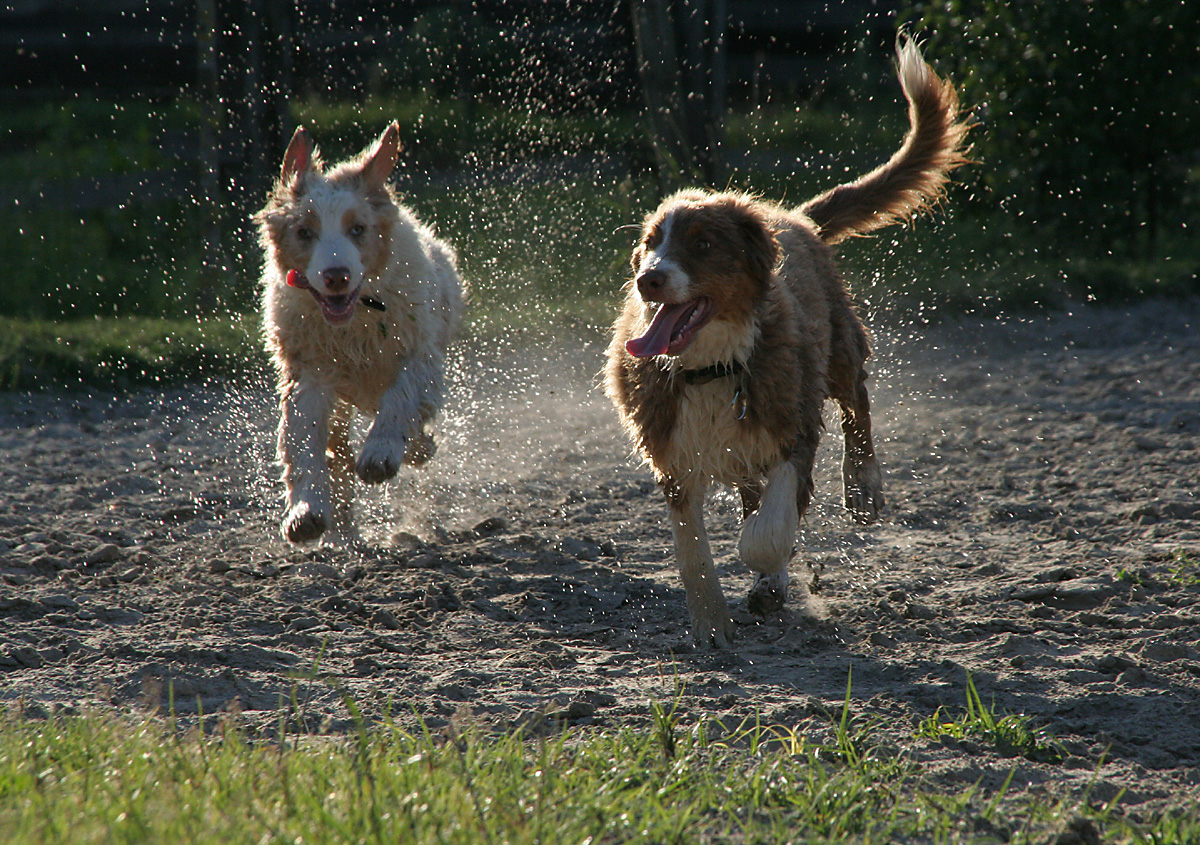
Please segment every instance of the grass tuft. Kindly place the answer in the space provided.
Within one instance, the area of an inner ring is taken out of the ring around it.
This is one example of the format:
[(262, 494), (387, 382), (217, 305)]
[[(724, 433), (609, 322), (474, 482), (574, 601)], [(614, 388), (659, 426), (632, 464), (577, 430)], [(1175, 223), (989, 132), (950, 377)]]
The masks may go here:
[(1200, 558), (1181, 548), (1173, 551), (1171, 560), (1172, 564), (1168, 566), (1168, 581), (1179, 586), (1194, 586), (1200, 584)]
[(947, 736), (956, 740), (980, 740), (991, 743), (1002, 756), (1020, 756), (1036, 762), (1058, 763), (1066, 756), (1061, 745), (1045, 727), (1033, 727), (1031, 718), (1023, 714), (998, 715), (993, 707), (984, 704), (969, 673), (966, 688), (966, 711), (953, 721), (946, 721), (940, 707), (917, 727), (916, 733), (918, 737), (936, 740)]

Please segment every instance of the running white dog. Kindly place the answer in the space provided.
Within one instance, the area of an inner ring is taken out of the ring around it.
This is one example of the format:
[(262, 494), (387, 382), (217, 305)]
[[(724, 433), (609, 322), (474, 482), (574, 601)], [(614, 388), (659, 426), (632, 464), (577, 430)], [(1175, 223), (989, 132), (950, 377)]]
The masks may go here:
[[(358, 540), (352, 513), (353, 475), (371, 484), (393, 478), (402, 463), (418, 465), (431, 458), (435, 446), (425, 427), (443, 403), (444, 355), (461, 319), (464, 287), (457, 272), (455, 253), (401, 205), (387, 181), (400, 155), (399, 127), (393, 122), (372, 148), (326, 172), (311, 138), (303, 128), (297, 129), (283, 158), (281, 175), (265, 208), (256, 216), (266, 257), (263, 279), (264, 336), (276, 366), (281, 409), (277, 448), (286, 487), (287, 512), (281, 525), (284, 537), (295, 544), (319, 539), (347, 545)], [(354, 408), (375, 417), (356, 462), (348, 440)]]

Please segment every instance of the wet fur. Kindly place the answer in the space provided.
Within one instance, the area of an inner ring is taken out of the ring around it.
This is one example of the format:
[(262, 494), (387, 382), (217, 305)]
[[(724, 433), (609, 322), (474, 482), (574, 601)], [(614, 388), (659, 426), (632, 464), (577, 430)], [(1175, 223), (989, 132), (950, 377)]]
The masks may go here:
[[(874, 521), (885, 503), (873, 444), (864, 363), (870, 353), (868, 338), (835, 265), (830, 243), (886, 225), (909, 220), (940, 197), (950, 170), (965, 162), (965, 131), (954, 89), (934, 75), (912, 41), (898, 43), (899, 74), (910, 105), (910, 130), (900, 150), (886, 163), (858, 181), (838, 187), (794, 209), (736, 192), (683, 191), (667, 199), (644, 221), (642, 237), (631, 258), (634, 274), (608, 350), (606, 386), (625, 427), (667, 496), (694, 637), (724, 647), (735, 630), (715, 572), (703, 521), (703, 500), (711, 482), (731, 485), (741, 493), (745, 523), (739, 549), (741, 559), (757, 575), (747, 603), (753, 612), (768, 613), (781, 608), (787, 593), (787, 568), (797, 526), (811, 499), (813, 466), (827, 397), (840, 404), (845, 442), (843, 465), (844, 501), (857, 521)], [(703, 296), (712, 302), (712, 316), (678, 354), (639, 358), (626, 351), (626, 342), (645, 333), (661, 303), (687, 302)], [(704, 383), (689, 383), (687, 374), (718, 363), (740, 365), (742, 370)], [(648, 272), (666, 280), (660, 289), (646, 286)]]
[[(262, 300), (265, 342), (275, 364), (281, 412), (277, 449), (286, 488), (286, 511), (281, 532), (291, 542), (307, 542), (321, 537), (342, 544), (358, 540), (352, 514), (354, 477), (375, 484), (393, 476), (402, 463), (421, 464), (433, 454), (433, 442), (424, 428), (442, 405), (444, 356), (459, 323), (463, 306), (463, 290), (453, 251), (401, 205), (387, 181), (399, 151), (398, 127), (393, 123), (371, 150), (326, 172), (314, 145), (300, 128), (286, 153), (281, 175), (265, 208), (256, 217), (265, 254)], [(343, 324), (330, 325), (311, 291), (287, 285), (288, 270), (295, 270), (314, 286), (321, 284), (323, 239), (338, 238), (337, 261), (350, 267), (361, 288), (355, 311)], [(375, 418), (356, 460), (348, 439), (355, 409)], [(383, 306), (383, 311), (365, 307), (361, 297), (369, 297)]]

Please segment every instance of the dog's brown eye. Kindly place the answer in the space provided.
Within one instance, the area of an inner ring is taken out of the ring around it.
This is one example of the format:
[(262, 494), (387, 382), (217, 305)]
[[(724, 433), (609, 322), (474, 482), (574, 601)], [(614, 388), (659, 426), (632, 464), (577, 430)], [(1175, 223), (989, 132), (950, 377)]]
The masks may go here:
[(298, 239), (305, 242), (312, 240), (313, 236), (313, 232), (309, 227), (298, 227), (295, 234)]
[(351, 226), (348, 232), (349, 235), (354, 238), (360, 238), (366, 233), (366, 227), (362, 224), (356, 224)]
[(711, 245), (707, 239), (701, 238), (695, 242), (695, 248), (699, 251), (707, 251)]

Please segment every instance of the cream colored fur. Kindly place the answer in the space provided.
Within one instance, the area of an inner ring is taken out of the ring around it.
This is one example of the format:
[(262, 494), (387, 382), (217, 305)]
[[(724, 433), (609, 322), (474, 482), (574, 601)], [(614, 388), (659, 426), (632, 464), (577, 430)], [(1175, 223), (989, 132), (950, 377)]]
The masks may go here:
[(763, 429), (748, 430), (738, 419), (729, 384), (721, 379), (706, 384), (689, 386), (682, 392), (677, 424), (662, 463), (677, 468), (674, 478), (682, 485), (703, 484), (705, 489), (712, 482), (732, 484), (760, 477), (763, 467), (773, 466), (784, 458), (778, 438)]
[[(399, 136), (393, 124), (372, 153), (324, 175), (314, 150), (292, 162), (286, 156), (283, 177), (269, 206), (259, 215), (267, 258), (263, 276), (264, 339), (276, 366), (281, 407), (278, 448), (286, 490), (287, 513), (281, 530), (288, 541), (305, 542), (326, 535), (331, 542), (352, 542), (358, 538), (352, 519), (352, 474), (372, 484), (393, 477), (403, 462), (419, 463), (433, 452), (425, 427), (443, 403), (444, 355), (460, 321), (464, 305), (454, 252), (399, 203), (382, 181), (394, 165)], [(287, 284), (288, 271), (297, 271), (313, 289), (322, 284), (322, 274), (330, 266), (347, 269), (360, 300), (345, 323), (331, 325), (312, 291)], [(351, 407), (374, 417), (356, 462), (348, 442)], [(341, 231), (344, 220), (363, 223), (372, 235), (365, 246)], [(321, 232), (307, 240), (295, 238), (293, 229), (307, 223)], [(364, 298), (373, 299), (383, 310), (364, 305)]]
[(774, 466), (768, 474), (765, 490), (759, 509), (746, 517), (739, 543), (739, 552), (742, 562), (752, 571), (766, 575), (782, 572), (786, 584), (787, 566), (792, 554), (795, 537), (799, 526), (796, 499), (798, 480), (795, 466), (789, 461), (782, 461)]

